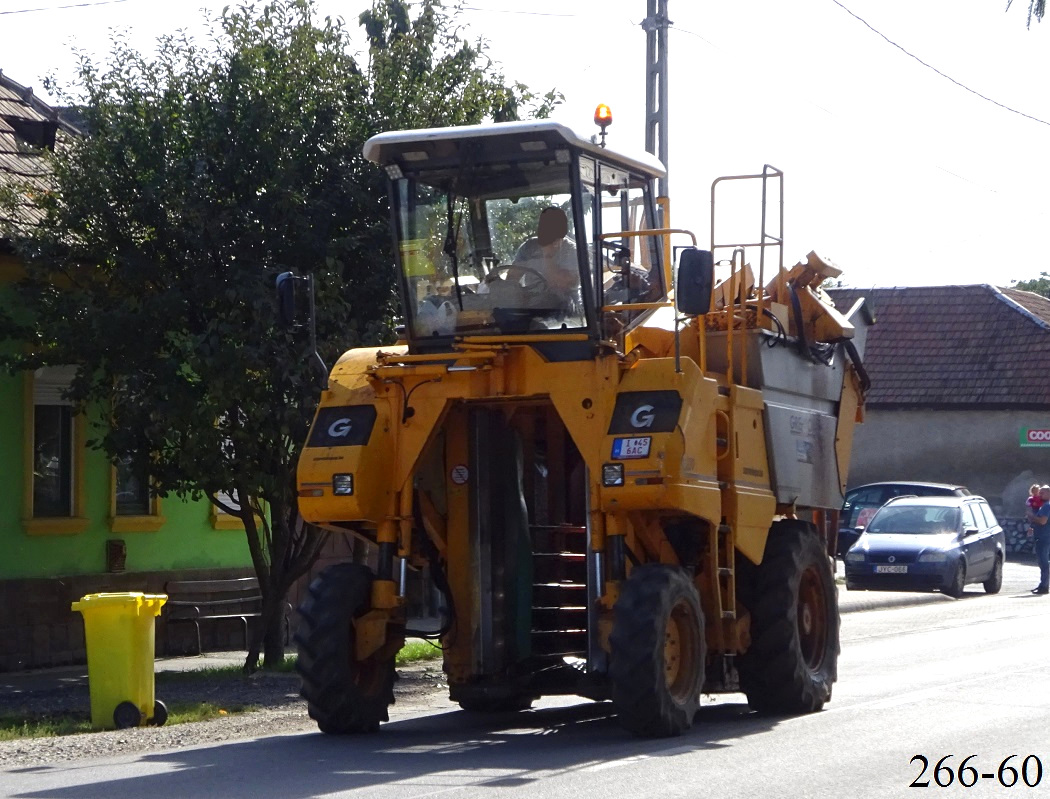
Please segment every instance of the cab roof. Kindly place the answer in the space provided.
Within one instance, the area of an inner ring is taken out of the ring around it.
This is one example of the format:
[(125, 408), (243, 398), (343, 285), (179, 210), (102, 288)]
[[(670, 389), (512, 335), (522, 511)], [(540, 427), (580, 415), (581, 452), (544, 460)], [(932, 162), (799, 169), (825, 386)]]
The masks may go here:
[(486, 159), (537, 154), (547, 150), (553, 153), (567, 145), (622, 166), (642, 172), (652, 179), (666, 177), (666, 168), (655, 156), (644, 152), (628, 154), (602, 147), (562, 124), (547, 119), (386, 132), (372, 137), (366, 141), (363, 150), (365, 158), (383, 166), (394, 163), (422, 169), (431, 161), (447, 163), (450, 158), (462, 159), (458, 148), (468, 141), (478, 149), (462, 154), (477, 158), (480, 149)]

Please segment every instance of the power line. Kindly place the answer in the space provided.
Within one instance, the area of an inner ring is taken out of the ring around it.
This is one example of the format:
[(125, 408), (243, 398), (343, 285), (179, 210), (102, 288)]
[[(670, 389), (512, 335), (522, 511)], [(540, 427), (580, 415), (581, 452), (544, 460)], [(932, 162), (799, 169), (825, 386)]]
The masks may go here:
[(932, 71), (968, 92), (1003, 109), (1044, 125), (1050, 125), (1047, 121), (1033, 116), (1008, 106), (982, 94), (948, 75), (915, 55), (891, 39), (837, 0), (830, 0), (887, 42)]
[(40, 12), (74, 8), (106, 5), (126, 2), (129, 0), (96, 0), (93, 2), (86, 2), (66, 5), (5, 11), (0, 11), (0, 15), (9, 15)]
[(541, 12), (497, 9), (489, 9), (467, 6), (462, 6), (463, 10), (479, 12), (537, 16), (570, 18), (580, 16), (576, 14), (566, 13)]
[(715, 49), (722, 49), (698, 33), (677, 26), (672, 23), (672, 24), (669, 30), (692, 36), (699, 39)]

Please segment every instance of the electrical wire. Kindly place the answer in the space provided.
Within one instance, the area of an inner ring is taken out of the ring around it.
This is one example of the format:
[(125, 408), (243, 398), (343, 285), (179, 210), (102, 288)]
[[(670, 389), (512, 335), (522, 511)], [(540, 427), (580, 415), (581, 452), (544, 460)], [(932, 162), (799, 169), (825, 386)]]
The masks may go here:
[(558, 17), (567, 18), (580, 16), (576, 14), (547, 12), (527, 11), (500, 9), (489, 9), (470, 6), (461, 6), (461, 10), (480, 12), (510, 14), (550, 17)]
[(1014, 113), (1033, 121), (1050, 126), (1050, 122), (1028, 114), (1001, 103), (971, 88), (933, 66), (912, 53), (877, 29), (838, 0), (830, 1), (860, 22), (887, 42), (932, 71), (966, 91), (1009, 112)]
[(52, 11), (57, 10), (107, 5), (128, 2), (128, 0), (94, 0), (96, 1), (48, 7), (22, 9), (5, 11), (0, 11), (0, 15), (9, 15)]

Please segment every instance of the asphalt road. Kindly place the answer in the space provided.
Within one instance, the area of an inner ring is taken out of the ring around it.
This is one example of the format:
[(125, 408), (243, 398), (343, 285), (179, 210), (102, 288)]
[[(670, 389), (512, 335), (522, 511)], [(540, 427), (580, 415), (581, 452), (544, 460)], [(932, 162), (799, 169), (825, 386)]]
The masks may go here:
[[(976, 585), (959, 601), (940, 596), (906, 597), (910, 604), (872, 604), (842, 615), (842, 652), (834, 698), (822, 712), (799, 718), (773, 719), (752, 715), (739, 694), (706, 699), (691, 731), (677, 739), (639, 740), (620, 730), (607, 705), (571, 700), (544, 701), (535, 711), (482, 719), (459, 711), (440, 711), (393, 721), (376, 736), (336, 738), (313, 733), (252, 739), (217, 746), (0, 772), (0, 796), (28, 799), (110, 799), (114, 797), (299, 799), (309, 797), (532, 797), (743, 797), (1048, 796), (1050, 790), (1050, 599), (1028, 593), (1037, 580), (1033, 566), (1010, 564), (1001, 594), (987, 597)], [(850, 593), (843, 604), (861, 603), (869, 597)], [(912, 783), (929, 782), (916, 794)]]

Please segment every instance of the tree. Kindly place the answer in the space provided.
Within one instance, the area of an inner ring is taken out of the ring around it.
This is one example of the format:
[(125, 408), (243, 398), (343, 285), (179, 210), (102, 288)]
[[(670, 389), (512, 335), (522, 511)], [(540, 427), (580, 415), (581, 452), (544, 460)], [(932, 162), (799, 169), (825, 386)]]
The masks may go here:
[(68, 397), (82, 408), (105, 408), (107, 418), (91, 444), (146, 474), (159, 496), (205, 497), (242, 521), (263, 596), (263, 631), (250, 645), (245, 669), (255, 669), (261, 648), (268, 668), (283, 660), (283, 600), (291, 584), (310, 569), (322, 534), (298, 519), (295, 469), (320, 390), (304, 334), (275, 327), (274, 277), (287, 269), (314, 276), (318, 297), (317, 333), (327, 363), (347, 347), (390, 341), (395, 302), (387, 201), (381, 171), (360, 155), (364, 139), (379, 130), (511, 118), (529, 104), (537, 114), (547, 114), (558, 96), (536, 97), (520, 84), (508, 85), (486, 54), (485, 42), (467, 43), (438, 0), (425, 0), (414, 19), (405, 0), (383, 0), (359, 18), (369, 39), (368, 64), (359, 64), (342, 21), (316, 21), (312, 0), (273, 0), (256, 13), (253, 7), (228, 8), (211, 23), (207, 47), (181, 34), (162, 38), (152, 59), (138, 53), (117, 36), (106, 66), (80, 55), (77, 85), (89, 134), (53, 157), (54, 187), (39, 200), (46, 220), (18, 242), (31, 276), (17, 286), (19, 320), (0, 319), (0, 335), (22, 340), (19, 356), (7, 358), (12, 369), (71, 363), (78, 368)]
[(1045, 272), (1041, 272), (1039, 277), (1027, 280), (1015, 281), (1012, 287), (1017, 289), (1031, 292), (1039, 294), (1045, 297), (1050, 297), (1050, 273)]
[[(1029, 0), (1029, 4), (1026, 27), (1029, 28), (1034, 15), (1039, 22), (1044, 16), (1046, 4), (1045, 0)], [(1007, 0), (1006, 9), (1009, 10), (1013, 0)]]

